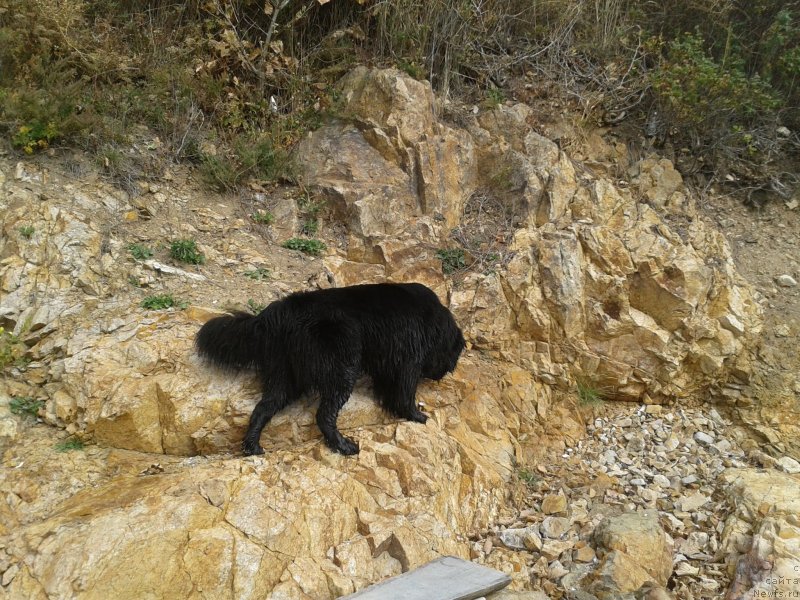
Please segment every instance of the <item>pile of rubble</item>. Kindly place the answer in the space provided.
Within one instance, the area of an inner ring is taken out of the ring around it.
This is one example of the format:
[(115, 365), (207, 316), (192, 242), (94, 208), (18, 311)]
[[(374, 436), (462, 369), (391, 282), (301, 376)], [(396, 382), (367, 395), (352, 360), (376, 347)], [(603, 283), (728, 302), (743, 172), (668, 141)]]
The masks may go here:
[[(521, 469), (518, 476), (525, 483), (524, 510), (473, 537), (473, 558), (513, 573), (528, 573), (532, 587), (552, 598), (640, 598), (720, 598), (731, 585), (740, 553), (755, 545), (752, 531), (737, 525), (739, 510), (747, 502), (738, 493), (751, 485), (735, 485), (742, 473), (769, 473), (762, 469), (749, 469), (752, 457), (741, 448), (741, 434), (713, 408), (665, 408), (656, 404), (631, 410), (630, 406), (614, 407), (615, 416), (597, 418), (587, 426), (587, 437), (548, 466), (540, 464), (532, 471)], [(792, 458), (785, 457), (774, 464), (790, 473), (800, 467)], [(796, 486), (800, 481), (775, 470), (773, 476), (788, 480)], [(757, 510), (770, 513), (770, 507), (760, 506)]]

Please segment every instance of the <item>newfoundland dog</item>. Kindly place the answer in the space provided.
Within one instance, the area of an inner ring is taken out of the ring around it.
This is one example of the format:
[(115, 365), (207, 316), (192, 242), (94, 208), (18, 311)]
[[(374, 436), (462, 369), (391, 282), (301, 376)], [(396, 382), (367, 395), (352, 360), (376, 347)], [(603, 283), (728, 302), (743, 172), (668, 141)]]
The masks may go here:
[(428, 416), (419, 410), (414, 398), (420, 377), (437, 380), (454, 370), (465, 343), (462, 333), (449, 310), (442, 305), (433, 291), (419, 283), (400, 284), (382, 283), (296, 293), (272, 303), (255, 317), (242, 312), (212, 319), (203, 325), (195, 339), (199, 354), (218, 366), (236, 369), (254, 368), (262, 378), (263, 396), (253, 411), (243, 443), (244, 455), (263, 454), (259, 441), (263, 428), (277, 412), (307, 392), (317, 392), (321, 398), (315, 419), (329, 448), (346, 455), (356, 454), (360, 448), (354, 441), (342, 435), (337, 427), (337, 416), (348, 399), (359, 376), (365, 374), (371, 376), (378, 402), (389, 412), (404, 419), (425, 423)]

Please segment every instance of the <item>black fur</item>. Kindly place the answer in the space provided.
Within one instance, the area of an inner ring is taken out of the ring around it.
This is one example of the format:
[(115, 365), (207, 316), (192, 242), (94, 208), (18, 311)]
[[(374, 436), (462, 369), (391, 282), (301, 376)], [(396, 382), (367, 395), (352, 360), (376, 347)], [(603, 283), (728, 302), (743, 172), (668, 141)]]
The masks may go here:
[(452, 315), (439, 301), (433, 291), (420, 283), (392, 284), (387, 283), (346, 287), (293, 294), (271, 304), (257, 316), (242, 313), (214, 318), (203, 325), (196, 337), (196, 346), (200, 354), (219, 366), (237, 369), (255, 368), (262, 377), (263, 395), (252, 414), (243, 443), (244, 455), (263, 454), (259, 439), (263, 428), (277, 412), (307, 392), (318, 392), (320, 400), (316, 421), (329, 447), (345, 455), (358, 453), (358, 445), (341, 434), (337, 427), (338, 412), (348, 399), (359, 376), (365, 373), (372, 378), (377, 399), (384, 408), (399, 417), (425, 424), (427, 416), (418, 408), (414, 397), (420, 377), (438, 380), (454, 369), (465, 345), (463, 336)]

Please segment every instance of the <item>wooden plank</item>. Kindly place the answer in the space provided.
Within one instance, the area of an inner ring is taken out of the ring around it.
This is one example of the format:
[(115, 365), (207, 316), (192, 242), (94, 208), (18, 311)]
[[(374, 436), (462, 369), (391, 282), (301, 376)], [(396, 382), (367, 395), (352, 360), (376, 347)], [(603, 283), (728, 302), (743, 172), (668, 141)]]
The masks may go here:
[(451, 556), (445, 556), (430, 562), (416, 569), (391, 578), (353, 594), (343, 597), (344, 600), (472, 600), (506, 587), (511, 581), (510, 577), (498, 571)]

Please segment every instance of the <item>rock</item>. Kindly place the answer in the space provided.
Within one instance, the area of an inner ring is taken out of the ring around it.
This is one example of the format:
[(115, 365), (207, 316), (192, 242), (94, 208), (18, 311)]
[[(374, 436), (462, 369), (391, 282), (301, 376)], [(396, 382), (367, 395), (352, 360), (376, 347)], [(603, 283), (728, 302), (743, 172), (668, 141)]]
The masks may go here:
[(779, 276), (775, 278), (775, 282), (781, 287), (790, 288), (797, 286), (797, 281), (790, 275), (785, 274)]
[(688, 496), (683, 496), (677, 503), (681, 510), (687, 512), (691, 512), (696, 510), (706, 504), (711, 499), (699, 492), (693, 494)]
[(710, 445), (714, 443), (714, 437), (704, 432), (698, 432), (693, 435), (694, 440), (702, 444), (706, 445)]
[(638, 564), (637, 560), (624, 552), (612, 551), (607, 553), (601, 561), (597, 569), (592, 575), (592, 583), (585, 589), (600, 599), (609, 599), (620, 598), (624, 594), (636, 591), (646, 583), (652, 580), (652, 576)]
[(776, 337), (785, 338), (791, 336), (791, 329), (789, 325), (785, 324), (781, 324), (775, 328), (774, 332)]
[(783, 473), (772, 469), (763, 470), (751, 469), (728, 469), (722, 476), (723, 483), (727, 485), (726, 495), (735, 508), (735, 513), (729, 516), (725, 523), (721, 549), (736, 565), (734, 579), (727, 593), (732, 597), (753, 597), (767, 592), (779, 596), (787, 594), (796, 589), (797, 572), (800, 568), (800, 529), (795, 515), (800, 514), (800, 475)]
[[(605, 519), (595, 530), (594, 538), (598, 545), (609, 551), (598, 570), (611, 574), (613, 581), (624, 584), (617, 587), (622, 592), (636, 591), (647, 579), (642, 580), (641, 571), (661, 585), (665, 585), (672, 570), (672, 546), (658, 522), (657, 514), (651, 510), (640, 513), (629, 513)], [(622, 577), (622, 572), (629, 573)]]
[(589, 563), (595, 560), (596, 556), (595, 551), (591, 547), (587, 545), (580, 548), (576, 550), (573, 554), (573, 559), (577, 562)]
[(782, 470), (788, 473), (792, 474), (796, 474), (800, 473), (800, 462), (788, 456), (784, 456), (777, 460), (776, 465)]
[(531, 527), (527, 528), (507, 529), (499, 533), (500, 541), (507, 547), (511, 549), (517, 550), (528, 549), (526, 550), (536, 551), (540, 550), (542, 546), (542, 540), (536, 528)]
[(567, 498), (562, 494), (557, 494), (555, 495), (551, 494), (545, 496), (543, 500), (541, 509), (543, 514), (550, 515), (566, 514), (567, 506)]
[(665, 488), (670, 487), (670, 482), (668, 478), (661, 474), (656, 474), (653, 478), (653, 483), (660, 487)]
[(548, 538), (555, 539), (561, 538), (568, 530), (570, 526), (570, 522), (568, 518), (548, 516), (542, 522), (540, 527), (542, 535)]
[(14, 579), (19, 571), (19, 566), (15, 564), (10, 567), (3, 573), (1, 582), (3, 587), (8, 587)]

